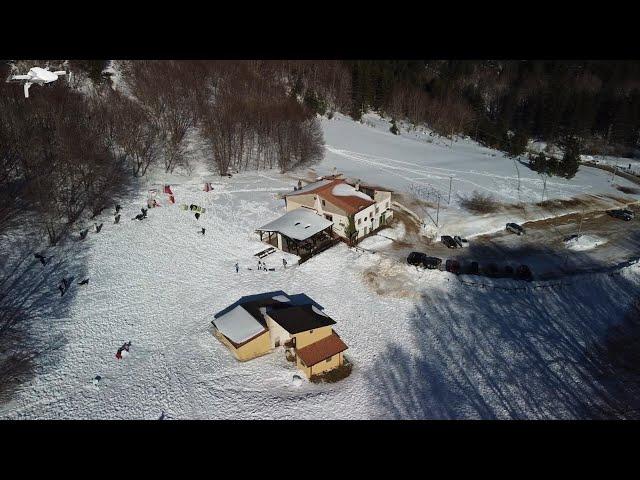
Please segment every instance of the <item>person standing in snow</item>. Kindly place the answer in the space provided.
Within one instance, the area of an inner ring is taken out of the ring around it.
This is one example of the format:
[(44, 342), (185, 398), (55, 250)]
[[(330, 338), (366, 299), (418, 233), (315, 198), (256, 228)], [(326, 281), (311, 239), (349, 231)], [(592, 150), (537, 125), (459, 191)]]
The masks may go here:
[(283, 264), (283, 268), (287, 269), (286, 268), (287, 264), (286, 259), (283, 258), (282, 260)]
[(205, 228), (204, 227), (201, 229), (201, 232), (204, 236), (205, 234)]
[(239, 265), (237, 261), (235, 264), (235, 267), (236, 273), (239, 273)]

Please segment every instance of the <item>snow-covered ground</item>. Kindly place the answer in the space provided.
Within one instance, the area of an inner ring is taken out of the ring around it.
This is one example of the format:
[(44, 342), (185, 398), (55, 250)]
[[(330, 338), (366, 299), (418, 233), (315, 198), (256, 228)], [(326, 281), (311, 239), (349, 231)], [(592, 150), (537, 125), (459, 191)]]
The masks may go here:
[[(346, 176), (389, 187), (400, 193), (411, 193), (413, 185), (429, 186), (442, 193), (438, 225), (440, 233), (470, 237), (503, 229), (506, 223), (538, 220), (550, 216), (549, 212), (535, 204), (544, 200), (570, 199), (576, 197), (589, 200), (598, 197), (600, 210), (607, 205), (612, 207), (620, 205), (609, 196), (623, 197), (630, 202), (640, 200), (640, 195), (622, 194), (611, 183), (611, 173), (583, 166), (572, 180), (550, 176), (544, 186), (543, 177), (528, 168), (524, 157), (520, 161), (506, 157), (503, 153), (481, 146), (469, 138), (457, 138), (452, 141), (438, 136), (425, 128), (409, 129), (401, 123), (401, 134), (397, 136), (389, 132), (390, 122), (373, 113), (365, 115), (361, 124), (338, 113), (330, 120), (323, 117), (322, 122), (326, 145), (326, 157), (315, 169), (318, 175), (331, 174), (334, 167)], [(473, 216), (460, 207), (460, 197), (470, 196), (475, 191), (493, 196), (499, 203), (511, 207), (505, 211), (483, 216)], [(625, 179), (617, 178), (616, 185), (638, 187)], [(519, 212), (515, 206), (522, 203), (527, 206)], [(430, 208), (430, 215), (436, 219), (435, 208)], [(436, 198), (426, 199), (435, 204)], [(449, 203), (449, 187), (451, 183), (451, 194)], [(618, 160), (623, 164), (627, 159)]]
[(578, 235), (578, 236), (571, 238), (565, 242), (566, 248), (576, 251), (582, 251), (594, 249), (598, 246), (602, 245), (607, 242), (607, 240), (593, 235)]
[[(230, 178), (218, 178), (200, 161), (190, 175), (151, 176), (123, 206), (122, 220), (115, 226), (108, 211), (100, 217), (106, 224), (99, 234), (91, 232), (86, 240), (49, 250), (70, 261), (54, 273), (34, 262), (32, 278), (46, 278), (34, 334), (44, 340), (62, 335), (61, 348), (45, 355), (36, 376), (23, 385), (11, 402), (0, 406), (0, 418), (63, 418), (158, 419), (162, 412), (174, 419), (559, 418), (594, 417), (618, 398), (596, 373), (596, 362), (584, 356), (620, 321), (634, 297), (640, 278), (640, 264), (629, 265), (616, 275), (577, 276), (560, 286), (536, 281), (523, 292), (521, 283), (509, 280), (484, 281), (500, 289), (463, 284), (451, 273), (418, 269), (392, 259), (338, 245), (298, 266), (294, 256), (278, 252), (263, 259), (274, 271), (258, 271), (255, 253), (266, 248), (253, 229), (284, 214), (284, 203), (277, 195), (292, 189), (295, 181), (274, 171), (241, 173)], [(453, 174), (456, 192), (482, 189), (511, 200), (517, 197), (512, 160), (462, 140), (449, 147), (389, 133), (339, 117), (323, 121), (328, 156), (316, 169), (319, 173), (335, 166), (347, 175), (406, 191), (411, 182), (426, 182), (444, 190)], [(293, 383), (298, 372), (281, 350), (241, 364), (211, 333), (213, 315), (242, 296), (269, 291), (304, 293), (323, 306), (349, 348), (346, 354), (354, 364), (351, 376), (335, 384)], [(608, 188), (601, 172), (583, 168), (573, 181), (551, 180), (546, 184), (550, 194), (562, 199), (576, 192), (600, 192)], [(130, 220), (146, 202), (148, 188), (157, 188), (165, 182), (171, 184), (177, 203), (150, 210), (144, 222)], [(74, 285), (63, 299), (57, 293), (58, 274), (91, 278), (87, 286)], [(524, 196), (535, 200), (539, 180), (521, 166)], [(199, 220), (178, 206), (184, 202), (207, 208)], [(118, 361), (114, 354), (125, 341), (132, 341), (129, 355)], [(192, 155), (204, 155), (207, 146), (193, 142)], [(381, 233), (391, 238), (403, 237), (404, 232), (399, 228)], [(15, 231), (12, 243), (2, 242), (3, 248), (20, 249)], [(202, 192), (203, 181), (213, 182), (213, 192)], [(364, 242), (386, 241), (375, 236)], [(460, 212), (453, 202), (448, 211)], [(290, 266), (282, 268), (283, 256)]]

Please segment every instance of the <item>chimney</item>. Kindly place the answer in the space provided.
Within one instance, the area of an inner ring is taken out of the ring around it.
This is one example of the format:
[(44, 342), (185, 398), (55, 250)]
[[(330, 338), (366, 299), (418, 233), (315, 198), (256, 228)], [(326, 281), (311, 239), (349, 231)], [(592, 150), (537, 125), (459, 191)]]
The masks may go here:
[(360, 181), (359, 178), (356, 182), (354, 187), (356, 191), (359, 191), (360, 187)]

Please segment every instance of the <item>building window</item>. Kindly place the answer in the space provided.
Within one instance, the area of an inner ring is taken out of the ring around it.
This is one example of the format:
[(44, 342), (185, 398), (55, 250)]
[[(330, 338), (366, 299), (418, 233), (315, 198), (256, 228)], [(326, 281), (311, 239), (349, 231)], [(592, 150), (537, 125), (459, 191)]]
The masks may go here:
[(379, 213), (379, 209), (377, 205), (375, 208), (375, 212), (376, 214)]
[(323, 208), (325, 205), (325, 201), (323, 198), (322, 203)]
[(330, 357), (326, 359), (326, 362), (329, 363), (332, 359), (332, 357)]
[(356, 223), (361, 224), (361, 219), (358, 219), (358, 222)]

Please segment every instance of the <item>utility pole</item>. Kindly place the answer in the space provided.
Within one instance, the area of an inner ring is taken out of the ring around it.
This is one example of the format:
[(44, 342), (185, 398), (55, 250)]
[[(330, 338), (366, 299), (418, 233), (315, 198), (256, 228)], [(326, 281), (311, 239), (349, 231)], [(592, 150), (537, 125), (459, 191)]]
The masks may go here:
[(544, 201), (544, 197), (546, 189), (546, 183), (547, 179), (546, 175), (543, 175), (543, 185), (542, 200), (540, 201)]
[(439, 227), (439, 217), (440, 199), (440, 194), (438, 194), (437, 199), (438, 199), (437, 208), (436, 223), (436, 227)]
[(452, 127), (451, 132), (451, 138), (450, 147), (452, 147), (453, 142), (453, 138), (454, 132)]
[(579, 224), (578, 235), (579, 237), (581, 233), (581, 229), (583, 221), (584, 211), (584, 207), (581, 212), (580, 222)]
[(450, 204), (451, 191), (452, 185), (452, 176), (450, 176), (450, 182), (449, 191), (448, 200), (448, 204)]

